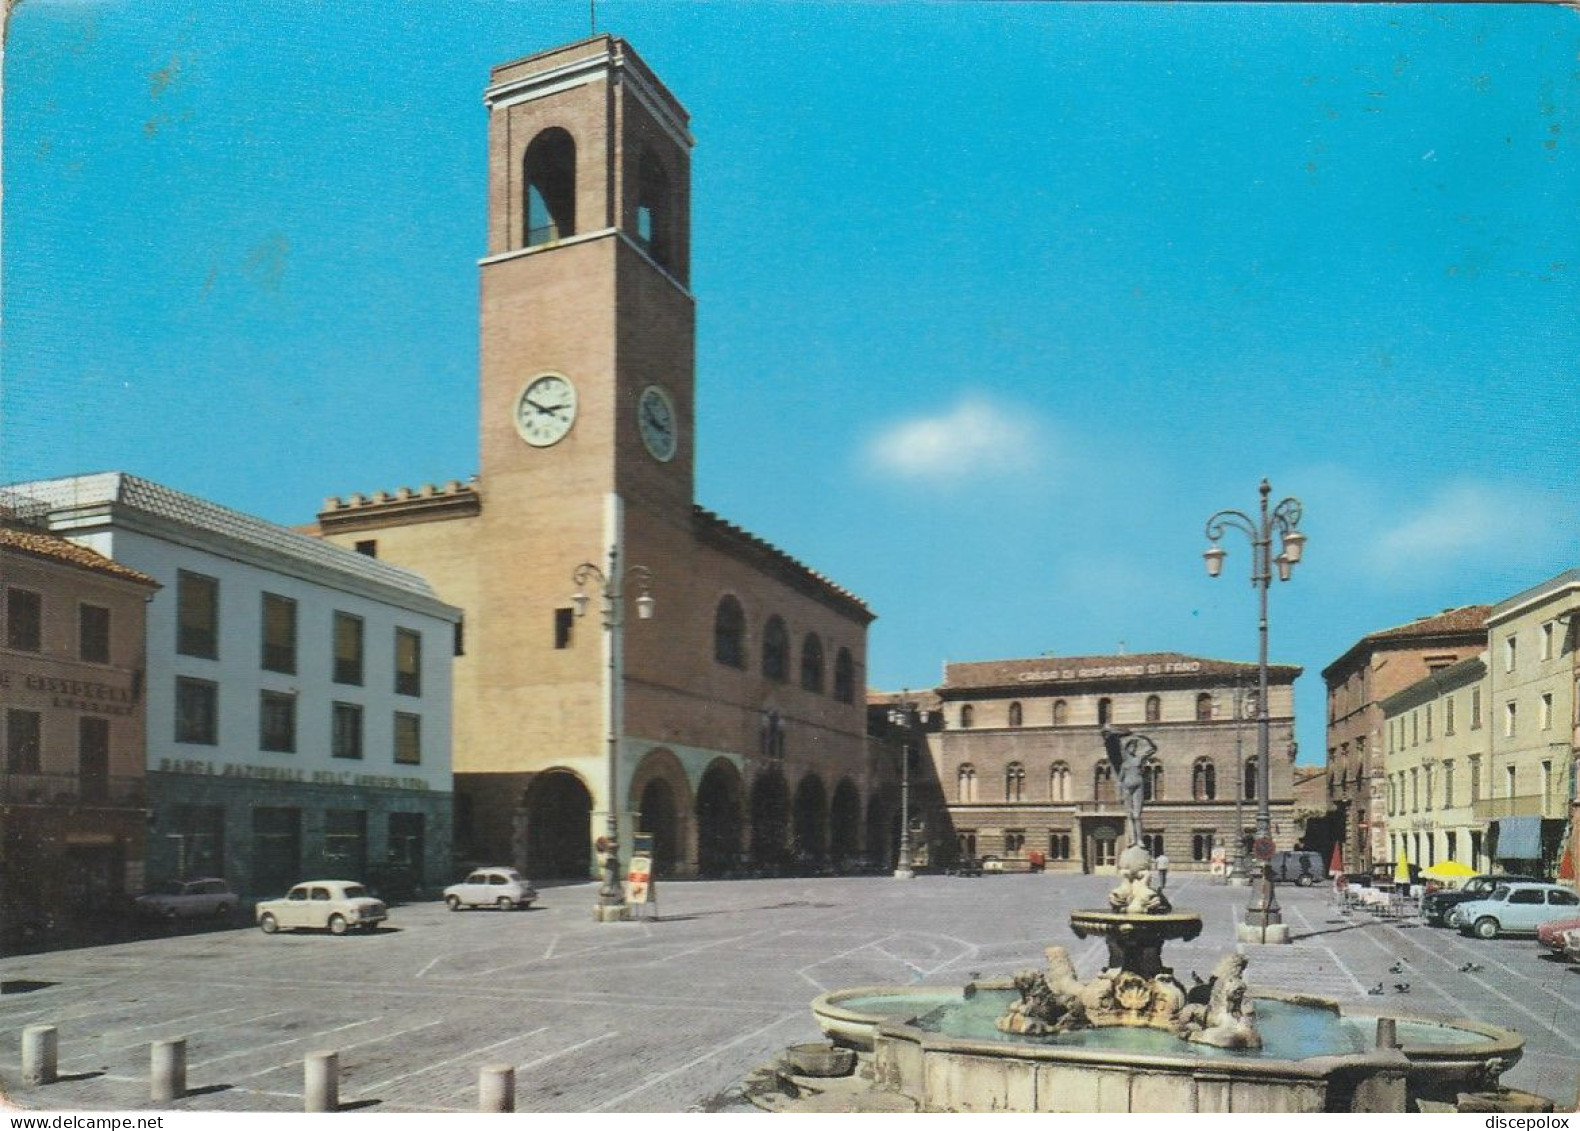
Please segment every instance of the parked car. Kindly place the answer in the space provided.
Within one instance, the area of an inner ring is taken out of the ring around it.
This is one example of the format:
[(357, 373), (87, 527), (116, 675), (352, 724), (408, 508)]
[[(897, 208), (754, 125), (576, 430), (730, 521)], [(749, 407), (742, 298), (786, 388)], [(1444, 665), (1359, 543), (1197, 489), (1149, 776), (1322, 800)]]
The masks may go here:
[(239, 898), (223, 878), (203, 878), (184, 881), (170, 881), (153, 891), (137, 897), (133, 905), (138, 917), (173, 920), (183, 918), (202, 919), (228, 919), (238, 907)]
[(485, 867), (474, 870), (465, 880), (444, 889), (444, 899), (451, 911), (458, 911), (462, 906), (475, 907), (490, 906), (508, 911), (518, 907), (529, 908), (539, 895), (531, 883), (512, 868), (500, 867)]
[(1561, 953), (1571, 961), (1580, 962), (1580, 927), (1563, 933), (1558, 936), (1563, 942)]
[(1321, 854), (1313, 851), (1281, 851), (1275, 853), (1270, 861), (1272, 877), (1275, 882), (1291, 882), (1303, 887), (1311, 886), (1319, 880), (1326, 880), (1328, 873)]
[(345, 880), (319, 880), (297, 884), (283, 898), (258, 903), (255, 910), (257, 924), (264, 933), (272, 934), (282, 929), (309, 928), (327, 929), (334, 935), (344, 935), (350, 928), (373, 932), (388, 918), (385, 903), (369, 896), (363, 884)]
[(1564, 937), (1569, 931), (1580, 930), (1580, 917), (1570, 917), (1546, 922), (1538, 927), (1537, 936), (1539, 943), (1558, 955), (1564, 955), (1567, 941)]
[(1498, 884), (1486, 898), (1464, 902), (1454, 909), (1455, 920), (1461, 933), (1472, 933), (1483, 939), (1491, 939), (1505, 933), (1533, 933), (1544, 923), (1557, 919), (1574, 917), (1580, 905), (1580, 895), (1570, 888), (1550, 883), (1524, 883)]
[(1540, 877), (1512, 874), (1493, 873), (1473, 876), (1456, 890), (1441, 890), (1424, 894), (1420, 909), (1427, 924), (1441, 926), (1455, 926), (1450, 917), (1454, 909), (1462, 903), (1485, 898), (1500, 884), (1542, 882)]
[(369, 865), (365, 872), (365, 884), (371, 895), (390, 904), (410, 902), (418, 897), (420, 893), (415, 874), (408, 865), (395, 863)]

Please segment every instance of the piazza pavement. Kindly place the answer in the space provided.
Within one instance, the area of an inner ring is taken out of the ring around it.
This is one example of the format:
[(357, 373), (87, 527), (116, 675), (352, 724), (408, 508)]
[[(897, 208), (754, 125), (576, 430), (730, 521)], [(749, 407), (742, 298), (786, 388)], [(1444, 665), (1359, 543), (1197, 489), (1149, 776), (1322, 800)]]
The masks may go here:
[[(1101, 940), (1076, 940), (1067, 924), (1070, 909), (1103, 905), (1111, 876), (1021, 875), (815, 878), (663, 883), (655, 920), (593, 923), (594, 884), (547, 887), (530, 912), (448, 911), (438, 902), (394, 906), (386, 931), (338, 938), (311, 932), (265, 936), (254, 928), (172, 929), (133, 941), (0, 959), (0, 1078), (10, 1103), (39, 1110), (301, 1111), (305, 1054), (338, 1049), (343, 1109), (460, 1112), (476, 1110), (478, 1068), (489, 1063), (516, 1066), (518, 1111), (624, 1112), (747, 1111), (741, 1083), (789, 1044), (820, 1038), (808, 1004), (824, 990), (872, 984), (953, 984), (1042, 965), (1045, 945), (1067, 945), (1083, 978), (1098, 971), (1106, 954)], [(1527, 1039), (1525, 1056), (1503, 1079), (1573, 1108), (1580, 1057), (1580, 969), (1544, 958), (1533, 939), (1476, 940), (1450, 931), (1337, 911), (1329, 888), (1278, 888), (1295, 939), (1290, 946), (1247, 946), (1251, 984), (1447, 1017), (1474, 1017), (1519, 1030)], [(1207, 974), (1233, 943), (1233, 920), (1250, 891), (1175, 873), (1168, 892), (1178, 907), (1202, 913), (1206, 927), (1196, 941), (1169, 944), (1163, 957), (1181, 979)], [(160, 1106), (148, 1100), (149, 1042), (178, 1037), (187, 1038), (189, 1096)], [(35, 1088), (20, 1083), (20, 1033), (40, 1023), (58, 1027), (61, 1082)]]

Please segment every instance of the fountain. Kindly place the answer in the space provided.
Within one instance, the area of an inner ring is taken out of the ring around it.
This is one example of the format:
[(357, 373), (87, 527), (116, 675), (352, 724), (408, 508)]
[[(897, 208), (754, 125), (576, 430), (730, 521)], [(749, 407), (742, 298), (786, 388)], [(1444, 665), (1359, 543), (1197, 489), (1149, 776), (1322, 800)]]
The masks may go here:
[(1498, 1078), (1524, 1051), (1518, 1034), (1474, 1021), (1384, 1015), (1305, 995), (1251, 989), (1245, 981), (1245, 955), (1231, 952), (1219, 961), (1210, 980), (1185, 988), (1162, 961), (1165, 942), (1195, 939), (1203, 929), (1200, 915), (1172, 908), (1141, 837), (1144, 767), (1158, 749), (1148, 736), (1105, 726), (1101, 735), (1125, 804), (1129, 844), (1116, 863), (1121, 883), (1109, 894), (1109, 908), (1072, 911), (1069, 924), (1078, 938), (1101, 937), (1108, 946), (1108, 963), (1093, 979), (1081, 982), (1065, 947), (1046, 947), (1044, 968), (949, 988), (919, 986), (854, 988), (823, 994), (811, 1009), (833, 1046), (854, 1051), (853, 1074), (840, 1082), (796, 1076), (793, 1069), (765, 1069), (758, 1103), (771, 1109), (1106, 1112), (1395, 1112), (1458, 1105), (1464, 1110), (1502, 1110)]

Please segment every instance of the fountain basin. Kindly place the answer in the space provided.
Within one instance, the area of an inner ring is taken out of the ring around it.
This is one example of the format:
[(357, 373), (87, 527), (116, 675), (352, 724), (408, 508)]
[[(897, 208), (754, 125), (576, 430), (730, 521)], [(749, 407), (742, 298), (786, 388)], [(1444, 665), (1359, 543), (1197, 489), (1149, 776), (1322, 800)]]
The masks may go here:
[[(864, 987), (824, 994), (813, 1003), (814, 1014), (827, 1036), (871, 1058), (876, 1086), (908, 1096), (930, 1111), (1154, 1112), (1303, 1112), (1411, 1109), (1422, 1098), (1451, 1103), (1459, 1093), (1485, 1089), (1523, 1054), (1523, 1038), (1509, 1031), (1471, 1020), (1442, 1020), (1346, 1006), (1302, 995), (1257, 990), (1253, 995), (1265, 1041), (1261, 1049), (1221, 1049), (1188, 1044), (1162, 1031), (1130, 1028), (1089, 1029), (1047, 1036), (998, 1033), (992, 1021), (1017, 995), (1008, 978), (977, 982), (963, 990), (939, 987)], [(1399, 1048), (1375, 1046), (1377, 1018), (1395, 1017)]]

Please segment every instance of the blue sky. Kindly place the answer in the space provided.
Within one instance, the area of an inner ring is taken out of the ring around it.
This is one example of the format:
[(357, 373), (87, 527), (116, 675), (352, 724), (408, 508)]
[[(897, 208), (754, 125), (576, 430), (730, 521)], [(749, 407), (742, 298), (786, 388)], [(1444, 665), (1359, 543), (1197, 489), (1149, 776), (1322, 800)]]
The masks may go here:
[[(1462, 603), (1498, 600), (1580, 561), (1576, 427), (1580, 414), (1580, 15), (1547, 5), (600, 4), (598, 27), (629, 39), (693, 114), (693, 287), (698, 300), (698, 499), (859, 592), (875, 609), (869, 676), (878, 687), (934, 685), (946, 660), (1164, 650), (1253, 660), (1256, 610), (1243, 538), (1215, 583), (1201, 569), (1204, 520), (1220, 507), (1254, 508), (1261, 477), (1305, 502), (1306, 562), (1272, 597), (1273, 658), (1306, 666), (1299, 699), (1302, 763), (1323, 757), (1321, 669), (1362, 634)], [(12, 16), (5, 56), (0, 481), (121, 468), (283, 523), (308, 522), (326, 496), (464, 477), (476, 470), (477, 258), (483, 253), (484, 86), (490, 65), (587, 34), (586, 2), (244, 5), (26, 0)]]

